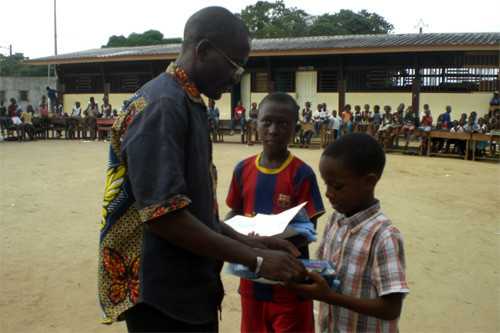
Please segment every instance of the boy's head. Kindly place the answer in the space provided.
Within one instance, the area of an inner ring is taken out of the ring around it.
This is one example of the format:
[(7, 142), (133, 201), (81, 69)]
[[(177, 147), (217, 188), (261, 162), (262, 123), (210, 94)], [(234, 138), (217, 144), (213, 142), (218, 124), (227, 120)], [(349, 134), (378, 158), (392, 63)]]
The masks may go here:
[(379, 105), (375, 105), (374, 108), (374, 113), (379, 113), (380, 111), (380, 106)]
[(287, 146), (294, 134), (295, 126), (298, 120), (298, 115), (299, 107), (293, 97), (285, 93), (278, 92), (267, 95), (260, 103), (259, 106), (258, 125), (257, 125), (259, 134), (262, 139), (264, 150), (271, 152), (277, 152), (286, 150)]
[(354, 214), (371, 202), (374, 198), (374, 189), (383, 172), (385, 164), (385, 154), (381, 146), (372, 136), (362, 133), (355, 133), (343, 136), (328, 146), (324, 151), (321, 158), (319, 167), (321, 175), (327, 187), (326, 195), (335, 210), (341, 213), (349, 215)]
[(81, 104), (78, 100), (75, 104), (78, 109), (81, 105)]
[(369, 104), (365, 104), (364, 107), (364, 109), (367, 113), (369, 111), (370, 107), (370, 105)]

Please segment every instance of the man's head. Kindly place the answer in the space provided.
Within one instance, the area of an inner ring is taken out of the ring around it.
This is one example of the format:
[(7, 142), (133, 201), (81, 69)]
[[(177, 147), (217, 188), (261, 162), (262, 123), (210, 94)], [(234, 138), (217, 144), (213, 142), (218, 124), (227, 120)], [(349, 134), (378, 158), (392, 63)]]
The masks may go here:
[(326, 103), (322, 103), (323, 110), (326, 111), (327, 109), (327, 104)]
[(278, 92), (267, 95), (261, 102), (259, 106), (258, 124), (257, 126), (259, 135), (262, 139), (264, 150), (273, 153), (281, 152), (286, 150), (287, 146), (294, 134), (295, 126), (297, 122), (299, 107), (293, 97), (285, 93)]
[(323, 105), (321, 104), (317, 104), (317, 111), (322, 111)]
[(385, 154), (379, 143), (370, 135), (363, 133), (356, 133), (343, 136), (328, 146), (324, 151), (321, 158), (319, 167), (321, 175), (327, 187), (326, 195), (335, 210), (341, 213), (347, 214), (356, 213), (358, 209), (368, 202), (373, 199), (375, 187), (383, 172), (385, 164)]
[(46, 90), (49, 91), (50, 89), (50, 87), (48, 86), (46, 86)]
[(252, 105), (252, 109), (256, 109), (257, 107), (257, 103), (256, 102), (252, 102), (251, 107)]
[(355, 111), (356, 113), (360, 113), (361, 112), (361, 108), (360, 105), (355, 105)]
[(365, 104), (364, 107), (365, 112), (368, 112), (370, 109), (370, 105), (369, 104)]
[(452, 111), (452, 110), (451, 106), (447, 105), (449, 106), (446, 106), (446, 113), (451, 113)]
[(214, 108), (215, 104), (215, 101), (214, 100), (210, 98), (208, 102), (208, 104), (210, 108)]
[(240, 81), (250, 50), (249, 32), (243, 21), (227, 10), (221, 7), (208, 7), (198, 11), (189, 18), (185, 26), (182, 51), (177, 63), (185, 70), (201, 92), (210, 98), (219, 99), (222, 94)]
[(94, 97), (90, 97), (90, 103), (93, 104), (95, 103), (95, 101)]
[(397, 109), (397, 112), (401, 113), (404, 112), (405, 106), (405, 104), (404, 103), (400, 103)]
[(429, 110), (429, 105), (428, 104), (424, 104), (423, 106), (424, 110)]
[(380, 111), (380, 106), (379, 105), (375, 105), (374, 108), (374, 113), (379, 113)]
[(10, 101), (11, 104), (15, 105), (17, 102), (15, 98), (11, 98)]
[(332, 112), (333, 117), (336, 117), (337, 116), (337, 112), (338, 111), (334, 110)]
[(307, 101), (306, 103), (305, 101), (305, 105), (306, 109), (310, 109), (311, 107), (311, 102)]
[(351, 110), (351, 105), (350, 104), (346, 104), (344, 107), (344, 111), (350, 112)]
[(78, 109), (81, 105), (79, 101), (78, 100), (75, 104)]
[(384, 111), (387, 113), (390, 113), (391, 111), (391, 107), (389, 105), (385, 105), (384, 107)]

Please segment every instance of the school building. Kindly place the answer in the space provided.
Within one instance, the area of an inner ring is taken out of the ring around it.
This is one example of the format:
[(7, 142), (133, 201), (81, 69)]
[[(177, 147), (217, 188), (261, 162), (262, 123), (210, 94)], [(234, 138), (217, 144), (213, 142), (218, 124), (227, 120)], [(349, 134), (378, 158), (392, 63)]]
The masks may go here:
[[(360, 35), (266, 39), (253, 40), (246, 73), (241, 82), (217, 102), (222, 119), (230, 119), (232, 109), (240, 99), (247, 110), (252, 102), (259, 102), (269, 91), (284, 91), (295, 97), (301, 107), (308, 100), (314, 105), (325, 102), (330, 110), (340, 110), (345, 104), (358, 105), (390, 105), (394, 109), (401, 102), (421, 110), (423, 104), (429, 104), (435, 117), (449, 105), (453, 107), (454, 118), (458, 118), (458, 113), (476, 111), (480, 115), (487, 112), (492, 93), (500, 88), (500, 33), (423, 33), (415, 34)], [(62, 92), (65, 111), (69, 113), (76, 100), (85, 105), (92, 95), (100, 103), (104, 93), (108, 93), (113, 108), (119, 109), (123, 102), (142, 85), (166, 69), (167, 65), (176, 58), (180, 50), (180, 44), (96, 49), (29, 60), (32, 65), (56, 65), (58, 80), (58, 89)]]

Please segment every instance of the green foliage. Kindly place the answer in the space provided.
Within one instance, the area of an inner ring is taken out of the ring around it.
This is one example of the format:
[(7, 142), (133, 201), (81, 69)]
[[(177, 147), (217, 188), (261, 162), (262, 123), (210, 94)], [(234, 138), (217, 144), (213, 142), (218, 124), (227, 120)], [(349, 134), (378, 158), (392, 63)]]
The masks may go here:
[(357, 13), (350, 10), (341, 10), (337, 13), (331, 14), (327, 13), (314, 18), (304, 11), (295, 7), (287, 8), (283, 1), (277, 1), (273, 3), (265, 1), (258, 1), (256, 4), (248, 6), (241, 11), (241, 17), (248, 27), (253, 38), (270, 38), (330, 35), (369, 34), (382, 34), (391, 32), (395, 27), (388, 22), (380, 15), (363, 10)]
[(29, 60), (21, 53), (17, 53), (10, 56), (5, 56), (0, 54), (0, 76), (21, 76), (25, 77), (28, 76), (47, 76), (47, 66), (35, 66), (29, 65), (24, 63), (25, 60)]
[(114, 35), (110, 37), (107, 44), (102, 46), (103, 48), (110, 47), (117, 47), (140, 46), (153, 45), (166, 44), (181, 43), (183, 39), (179, 38), (169, 38), (165, 39), (163, 35), (160, 31), (154, 30), (149, 30), (142, 33), (132, 33), (127, 37), (122, 35), (118, 36)]

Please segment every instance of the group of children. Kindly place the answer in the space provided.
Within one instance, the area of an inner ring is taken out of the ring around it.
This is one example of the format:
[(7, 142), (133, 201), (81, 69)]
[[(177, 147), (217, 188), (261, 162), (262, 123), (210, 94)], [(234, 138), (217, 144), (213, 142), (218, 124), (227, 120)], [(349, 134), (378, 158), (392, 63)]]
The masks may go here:
[[(241, 279), (240, 289), (242, 309), (241, 332), (315, 332), (312, 298), (321, 302), (318, 320), (321, 332), (353, 331), (370, 331), (397, 332), (399, 318), (404, 297), (409, 291), (405, 276), (405, 261), (403, 241), (400, 233), (381, 210), (380, 205), (374, 194), (375, 188), (382, 175), (385, 163), (384, 151), (374, 137), (363, 133), (345, 134), (326, 148), (321, 157), (319, 170), (327, 189), (326, 197), (335, 210), (326, 227), (317, 255), (319, 259), (335, 262), (341, 282), (340, 291), (333, 291), (319, 274), (309, 273), (309, 284), (268, 285)], [(273, 93), (264, 98), (259, 106), (257, 129), (263, 145), (262, 153), (239, 162), (235, 168), (226, 202), (231, 210), (228, 217), (235, 214), (252, 215), (259, 213), (275, 214), (306, 201), (305, 211), (314, 224), (325, 211), (313, 169), (288, 150), (288, 144), (293, 137), (299, 117), (299, 107), (292, 97), (284, 93)], [(300, 249), (301, 258), (309, 258), (307, 246)]]
[[(478, 117), (474, 110), (468, 117), (464, 112), (459, 120), (451, 121), (452, 107), (447, 105), (445, 112), (439, 115), (435, 124), (428, 104), (423, 105), (423, 117), (419, 119), (418, 110), (413, 110), (412, 106), (405, 107), (404, 102), (398, 105), (396, 112), (392, 112), (391, 106), (385, 105), (382, 113), (379, 105), (375, 105), (372, 112), (370, 105), (364, 104), (363, 111), (359, 105), (354, 106), (354, 113), (348, 103), (338, 115), (336, 109), (329, 113), (326, 103), (318, 104), (316, 112), (312, 112), (310, 102), (306, 102), (297, 126), (298, 141), (304, 146), (308, 147), (314, 134), (319, 135), (322, 129), (330, 131), (335, 139), (346, 134), (360, 132), (372, 135), (386, 148), (394, 145), (399, 145), (399, 136), (403, 136), (405, 140), (405, 148), (408, 148), (411, 139), (418, 133), (424, 133), (433, 130), (447, 130), (454, 132), (496, 133), (500, 131), (500, 108), (491, 108), (489, 112), (482, 117)], [(486, 143), (479, 143), (479, 153), (484, 150)]]

